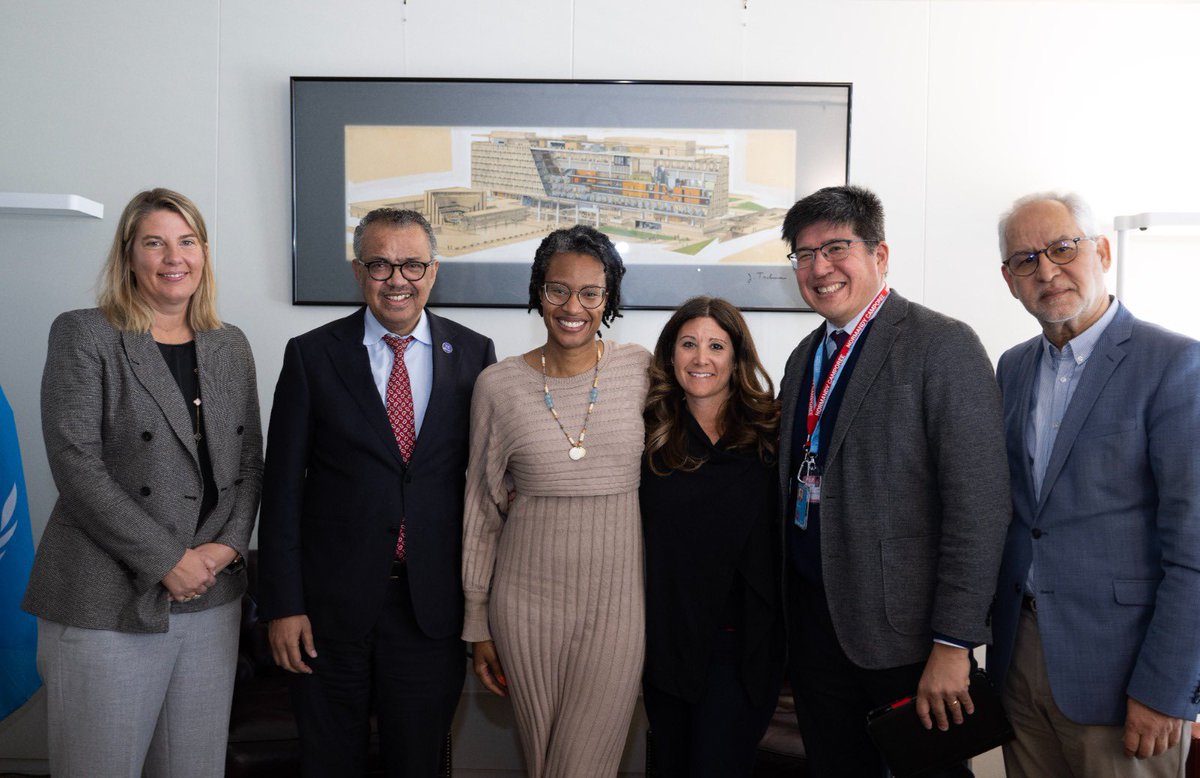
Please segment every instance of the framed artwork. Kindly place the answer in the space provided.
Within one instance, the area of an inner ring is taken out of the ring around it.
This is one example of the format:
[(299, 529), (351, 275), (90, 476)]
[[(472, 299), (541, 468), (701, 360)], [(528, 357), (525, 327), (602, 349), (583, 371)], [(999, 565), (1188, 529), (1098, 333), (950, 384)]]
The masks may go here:
[(628, 267), (622, 288), (623, 308), (671, 309), (697, 293), (724, 297), (745, 310), (804, 310), (779, 232), (783, 217), (794, 201), (824, 186), (846, 184), (849, 160), (851, 84), (296, 78), (291, 79), (293, 191), (293, 302), (297, 304), (358, 304), (362, 299), (350, 268), (353, 228), (368, 211), (383, 206), (418, 210), (432, 223), (441, 265), (430, 303), (445, 306), (526, 307), (530, 265), (537, 245), (551, 230), (585, 223), (609, 234)]

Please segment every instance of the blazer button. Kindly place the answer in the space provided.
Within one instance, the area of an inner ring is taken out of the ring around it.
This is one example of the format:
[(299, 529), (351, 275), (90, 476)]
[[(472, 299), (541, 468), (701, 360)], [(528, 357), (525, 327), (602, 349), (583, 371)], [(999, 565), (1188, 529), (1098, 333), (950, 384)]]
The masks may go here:
[(147, 431), (144, 431), (141, 436), (143, 440), (148, 442), (152, 440), (153, 436), (151, 432)]
[(140, 490), (141, 496), (146, 497), (151, 496), (151, 489), (147, 486), (143, 486)]
[(240, 435), (243, 434), (244, 430), (244, 426), (243, 425), (239, 425), (236, 430), (236, 434)]
[(1039, 539), (1044, 534), (1040, 528), (1034, 528), (1031, 534), (1034, 539)]

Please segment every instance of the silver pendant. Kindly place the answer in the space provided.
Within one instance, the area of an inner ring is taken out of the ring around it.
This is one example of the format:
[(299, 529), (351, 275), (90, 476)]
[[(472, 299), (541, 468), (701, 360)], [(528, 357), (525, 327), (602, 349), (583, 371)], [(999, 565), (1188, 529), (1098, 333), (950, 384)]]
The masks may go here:
[(577, 461), (585, 457), (586, 453), (586, 449), (582, 446), (576, 445), (569, 450), (569, 456), (572, 460)]

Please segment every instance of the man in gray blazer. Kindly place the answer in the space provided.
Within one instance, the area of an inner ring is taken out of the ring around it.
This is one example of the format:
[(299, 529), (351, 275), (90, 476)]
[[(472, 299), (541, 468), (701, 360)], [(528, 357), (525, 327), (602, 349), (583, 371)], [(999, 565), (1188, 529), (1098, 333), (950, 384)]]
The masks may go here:
[[(790, 676), (797, 699), (797, 714), (813, 776), (883, 776), (886, 768), (865, 732), (867, 712), (911, 694), (925, 726), (946, 729), (974, 710), (968, 686), (971, 648), (990, 639), (989, 612), (1002, 542), (1011, 512), (1004, 455), (1000, 402), (989, 359), (970, 327), (903, 298), (885, 285), (889, 256), (882, 206), (874, 194), (857, 186), (825, 188), (797, 202), (787, 215), (782, 230), (803, 299), (825, 319), (790, 355), (781, 387), (780, 497), (782, 501)], [(961, 764), (942, 775), (971, 775)]]
[(988, 658), (1018, 736), (1004, 751), (1008, 776), (1184, 776), (1190, 722), (1200, 711), (1200, 349), (1200, 342), (1139, 320), (1106, 291), (1104, 276), (1111, 262), (1108, 240), (1096, 232), (1089, 207), (1077, 196), (1046, 193), (1019, 199), (999, 223), (1002, 272), (1010, 291), (1041, 324), (1042, 334), (1007, 351), (998, 364), (1015, 514), (1004, 549), (995, 610), (995, 643)]

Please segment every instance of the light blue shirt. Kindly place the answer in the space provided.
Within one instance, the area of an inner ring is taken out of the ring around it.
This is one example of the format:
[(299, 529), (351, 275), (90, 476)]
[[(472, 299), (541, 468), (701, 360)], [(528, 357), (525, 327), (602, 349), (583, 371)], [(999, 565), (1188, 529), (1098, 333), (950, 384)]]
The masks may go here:
[[(413, 400), (414, 420), (414, 433), (419, 436), (431, 395), (433, 374), (431, 329), (426, 314), (422, 311), (419, 320), (410, 334), (415, 340), (407, 346), (404, 358), (408, 373)], [(363, 344), (367, 350), (372, 374), (382, 402), (386, 405), (387, 385), (394, 362), (394, 351), (383, 339), (389, 332), (376, 318), (368, 306), (365, 311), (365, 322)]]
[(1028, 452), (1032, 467), (1036, 499), (1040, 499), (1043, 480), (1062, 420), (1079, 383), (1087, 363), (1098, 341), (1118, 310), (1119, 302), (1113, 297), (1109, 307), (1096, 323), (1066, 343), (1060, 351), (1043, 334), (1040, 364), (1031, 399), (1031, 413), (1027, 428)]
[[(1043, 335), (1041, 357), (1031, 396), (1031, 411), (1026, 428), (1027, 450), (1033, 477), (1036, 501), (1040, 500), (1042, 487), (1048, 464), (1063, 419), (1080, 381), (1088, 360), (1100, 338), (1117, 313), (1119, 302), (1113, 296), (1108, 308), (1098, 321), (1058, 349)], [(1036, 593), (1036, 571), (1032, 562), (1026, 581), (1027, 593)]]

